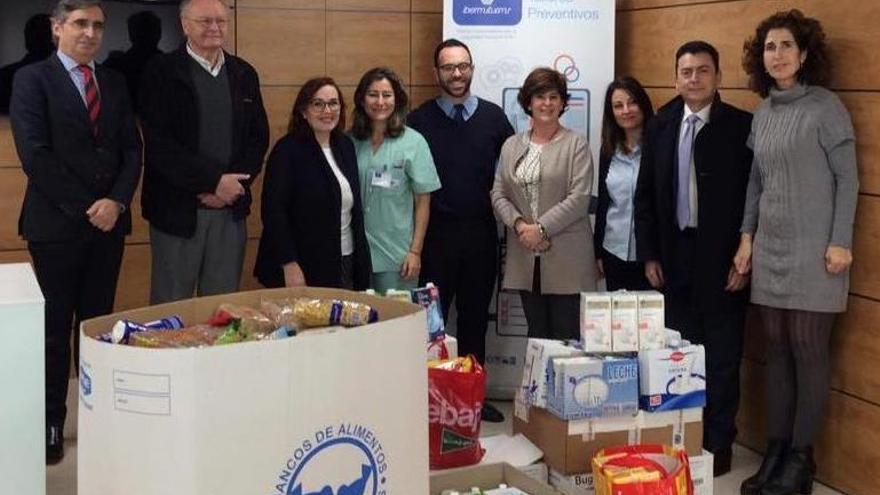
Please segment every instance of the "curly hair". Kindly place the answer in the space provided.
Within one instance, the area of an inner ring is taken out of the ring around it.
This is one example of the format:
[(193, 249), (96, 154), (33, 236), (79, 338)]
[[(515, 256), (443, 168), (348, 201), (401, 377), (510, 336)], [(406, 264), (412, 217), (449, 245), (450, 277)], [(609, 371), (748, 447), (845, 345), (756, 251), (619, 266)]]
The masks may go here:
[(567, 82), (565, 76), (555, 70), (548, 67), (540, 67), (535, 69), (528, 75), (518, 93), (517, 98), (520, 105), (526, 114), (531, 116), (532, 112), (530, 109), (532, 97), (554, 90), (558, 92), (561, 98), (562, 107), (560, 113), (560, 115), (566, 111), (570, 96), (567, 89)]
[(406, 116), (408, 111), (408, 96), (399, 77), (392, 69), (385, 67), (378, 67), (369, 70), (362, 77), (355, 91), (354, 100), (353, 122), (351, 129), (352, 136), (359, 140), (368, 139), (372, 134), (372, 122), (367, 114), (364, 101), (370, 87), (375, 81), (388, 80), (393, 90), (395, 104), (393, 112), (388, 121), (385, 131), (385, 137), (397, 138), (404, 132)]
[(769, 30), (784, 28), (791, 32), (800, 51), (808, 53), (806, 59), (798, 71), (797, 78), (800, 83), (812, 85), (826, 86), (830, 79), (831, 68), (825, 40), (826, 36), (820, 22), (816, 19), (807, 17), (797, 8), (787, 11), (780, 11), (763, 20), (758, 26), (753, 37), (746, 40), (743, 46), (743, 68), (749, 76), (749, 88), (763, 97), (768, 95), (775, 82), (766, 69), (763, 61), (765, 41)]

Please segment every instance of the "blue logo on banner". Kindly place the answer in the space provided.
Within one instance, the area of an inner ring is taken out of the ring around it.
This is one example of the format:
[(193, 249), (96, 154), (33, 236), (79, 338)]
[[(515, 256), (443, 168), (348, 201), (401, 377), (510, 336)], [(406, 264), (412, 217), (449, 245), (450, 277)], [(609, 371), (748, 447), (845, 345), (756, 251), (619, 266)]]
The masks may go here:
[(294, 451), (279, 477), (275, 492), (279, 495), (386, 495), (387, 467), (386, 457), (382, 445), (368, 428), (353, 424), (343, 424), (336, 427), (328, 426), (316, 432), (314, 436), (305, 440)]
[(453, 18), (456, 24), (463, 25), (513, 26), (518, 24), (522, 17), (522, 0), (453, 0)]

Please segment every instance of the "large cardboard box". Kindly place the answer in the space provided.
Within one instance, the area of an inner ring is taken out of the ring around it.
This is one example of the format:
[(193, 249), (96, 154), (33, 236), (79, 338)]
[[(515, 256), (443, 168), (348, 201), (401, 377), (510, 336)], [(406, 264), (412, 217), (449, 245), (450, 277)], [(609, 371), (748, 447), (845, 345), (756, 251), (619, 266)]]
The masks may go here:
[(572, 420), (590, 418), (634, 415), (638, 409), (639, 385), (638, 361), (634, 358), (607, 356), (579, 356), (577, 357), (553, 357), (548, 366), (549, 377), (547, 387), (547, 409), (563, 419)]
[[(258, 291), (188, 300), (116, 314), (83, 322), (81, 329), (80, 390), (78, 448), (78, 493), (92, 495), (148, 495), (170, 494), (207, 495), (344, 493), (387, 494), (420, 494), (428, 491), (427, 373), (425, 363), (425, 311), (415, 305), (357, 293), (327, 289), (302, 288)], [(143, 321), (178, 313), (188, 324), (205, 321), (222, 301), (259, 307), (260, 299), (290, 296), (334, 297), (369, 303), (378, 309), (381, 322), (361, 327), (304, 333), (293, 338), (198, 349), (147, 349), (101, 343), (92, 337), (106, 331), (120, 317)]]
[(685, 449), (689, 455), (700, 455), (702, 451), (702, 410), (697, 408), (659, 413), (640, 411), (634, 416), (588, 419), (565, 421), (544, 409), (532, 407), (518, 411), (513, 420), (513, 432), (523, 434), (544, 452), (544, 460), (550, 469), (565, 475), (574, 475), (591, 472), (591, 461), (596, 452), (607, 447), (645, 443), (667, 444)]
[[(479, 487), (485, 490), (495, 488), (502, 484), (520, 489), (532, 495), (560, 495), (558, 492), (545, 483), (537, 481), (510, 465), (505, 463), (482, 465), (448, 470), (431, 474), (429, 495), (440, 495), (443, 490), (455, 490), (467, 494), (472, 487)], [(416, 495), (417, 492), (407, 492), (407, 495)]]
[(698, 407), (703, 408), (706, 403), (706, 379), (705, 350), (702, 345), (688, 345), (679, 347), (640, 351), (638, 357), (639, 387), (640, 391), (639, 404), (640, 408), (649, 411), (663, 411)]

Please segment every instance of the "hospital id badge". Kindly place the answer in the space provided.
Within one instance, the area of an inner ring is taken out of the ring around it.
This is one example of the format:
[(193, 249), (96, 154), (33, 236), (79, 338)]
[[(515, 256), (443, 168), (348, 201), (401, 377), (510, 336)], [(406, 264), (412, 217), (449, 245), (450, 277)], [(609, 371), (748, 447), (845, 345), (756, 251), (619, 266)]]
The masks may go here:
[(371, 184), (372, 186), (384, 188), (392, 188), (392, 179), (391, 174), (385, 169), (382, 170), (377, 170), (372, 173)]

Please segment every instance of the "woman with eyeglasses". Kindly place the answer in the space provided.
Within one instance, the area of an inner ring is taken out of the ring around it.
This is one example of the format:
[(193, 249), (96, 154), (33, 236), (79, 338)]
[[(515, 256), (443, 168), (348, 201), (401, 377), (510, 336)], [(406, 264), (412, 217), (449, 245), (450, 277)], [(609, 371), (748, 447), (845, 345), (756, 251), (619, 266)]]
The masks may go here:
[(531, 119), (531, 129), (507, 139), (502, 148), (491, 196), (496, 215), (507, 227), (507, 249), (503, 288), (520, 291), (530, 337), (557, 339), (579, 338), (580, 292), (595, 290), (597, 277), (588, 212), (589, 195), (593, 170), (591, 154), (586, 138), (563, 126), (559, 117), (566, 109), (569, 98), (566, 79), (562, 74), (549, 68), (537, 68), (528, 75), (518, 95), (518, 102)]
[(364, 205), (365, 229), (371, 252), (373, 273), (371, 287), (381, 294), (390, 289), (411, 289), (417, 287), (421, 266), (421, 253), (430, 213), (430, 193), (441, 187), (428, 144), (421, 134), (405, 125), (408, 97), (397, 75), (389, 68), (374, 68), (364, 74), (355, 91), (355, 106), (351, 131), (354, 140), (360, 174), (362, 200)]
[(362, 290), (368, 287), (371, 270), (369, 250), (364, 230), (356, 156), (353, 143), (343, 134), (345, 107), (342, 95), (332, 78), (322, 77), (308, 80), (299, 92), (293, 105), (287, 134), (276, 143), (268, 159), (262, 194), (261, 211), (263, 226), (254, 274), (261, 283), (267, 287), (318, 286)]
[(646, 123), (654, 114), (652, 103), (642, 86), (636, 79), (624, 75), (609, 84), (605, 96), (599, 168), (598, 195), (594, 240), (599, 276), (605, 278), (607, 290), (650, 290), (651, 286), (645, 276), (644, 264), (636, 260), (635, 229), (633, 200), (640, 167), (642, 132)]

